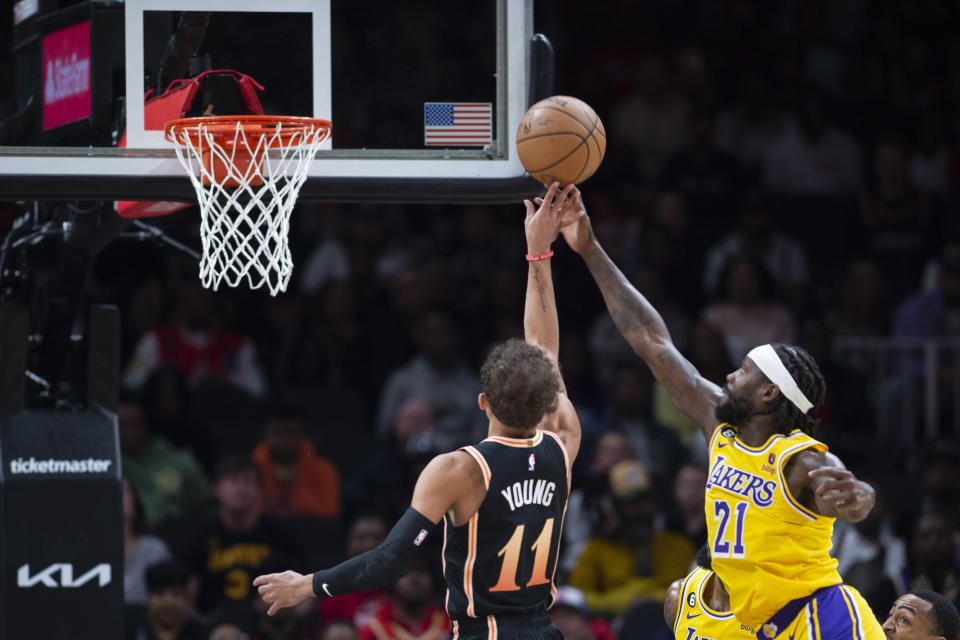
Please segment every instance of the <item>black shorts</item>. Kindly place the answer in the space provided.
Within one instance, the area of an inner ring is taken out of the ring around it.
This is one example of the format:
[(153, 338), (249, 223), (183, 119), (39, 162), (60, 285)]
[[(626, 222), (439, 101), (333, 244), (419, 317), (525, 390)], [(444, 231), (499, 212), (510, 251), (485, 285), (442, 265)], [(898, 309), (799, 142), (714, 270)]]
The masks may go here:
[(449, 638), (453, 640), (563, 640), (562, 634), (551, 624), (551, 620), (548, 614), (525, 616), (488, 616), (480, 618), (470, 618), (462, 620), (455, 620), (451, 622), (451, 632)]

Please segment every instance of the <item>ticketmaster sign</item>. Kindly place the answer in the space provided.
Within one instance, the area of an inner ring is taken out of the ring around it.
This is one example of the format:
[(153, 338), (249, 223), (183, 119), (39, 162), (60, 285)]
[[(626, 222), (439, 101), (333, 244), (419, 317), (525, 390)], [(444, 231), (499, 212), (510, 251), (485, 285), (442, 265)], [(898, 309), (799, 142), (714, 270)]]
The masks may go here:
[[(122, 517), (119, 450), (115, 415), (93, 411), (77, 412), (33, 411), (24, 411), (0, 418), (0, 553), (0, 640), (31, 638), (57, 639), (122, 638), (122, 582), (119, 578), (123, 562)], [(43, 611), (55, 611), (57, 615), (36, 615)]]
[(18, 458), (10, 461), (10, 474), (46, 474), (69, 473), (103, 473), (108, 472), (113, 461), (108, 459), (98, 459), (90, 458), (79, 460), (74, 459), (60, 460), (51, 458), (38, 460), (34, 456), (28, 459)]

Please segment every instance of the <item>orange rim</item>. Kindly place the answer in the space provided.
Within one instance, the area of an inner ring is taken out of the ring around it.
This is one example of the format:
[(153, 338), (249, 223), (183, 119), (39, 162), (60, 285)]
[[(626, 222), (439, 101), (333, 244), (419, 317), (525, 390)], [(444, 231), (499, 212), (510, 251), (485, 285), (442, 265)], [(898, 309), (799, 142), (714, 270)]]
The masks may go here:
[[(167, 140), (176, 144), (182, 144), (173, 133), (175, 129), (181, 132), (186, 130), (194, 146), (199, 142), (201, 129), (212, 136), (218, 143), (227, 142), (236, 135), (238, 122), (245, 136), (270, 134), (270, 147), (281, 147), (288, 143), (293, 136), (302, 135), (305, 130), (312, 127), (314, 135), (319, 135), (321, 140), (329, 136), (332, 125), (330, 121), (322, 119), (295, 116), (253, 115), (231, 115), (182, 118), (166, 122), (164, 126), (164, 135)], [(300, 137), (298, 144), (306, 142)]]

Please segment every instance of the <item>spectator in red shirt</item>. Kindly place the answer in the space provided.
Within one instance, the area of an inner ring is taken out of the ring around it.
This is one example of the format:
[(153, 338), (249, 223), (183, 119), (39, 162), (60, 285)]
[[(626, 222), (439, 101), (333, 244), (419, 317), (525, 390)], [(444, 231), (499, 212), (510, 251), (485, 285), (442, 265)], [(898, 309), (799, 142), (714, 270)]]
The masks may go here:
[(408, 573), (397, 581), (390, 590), (392, 597), (383, 601), (372, 618), (358, 630), (358, 640), (445, 640), (449, 635), (450, 622), (446, 613), (435, 604), (437, 597), (435, 579), (425, 564), (415, 561)]
[(249, 337), (226, 328), (215, 298), (194, 279), (188, 279), (180, 283), (177, 301), (170, 323), (159, 325), (141, 337), (123, 374), (123, 385), (139, 390), (154, 369), (162, 364), (171, 364), (181, 371), (192, 387), (207, 379), (225, 380), (256, 396), (261, 396), (266, 389), (265, 378), (260, 368), (253, 342)]

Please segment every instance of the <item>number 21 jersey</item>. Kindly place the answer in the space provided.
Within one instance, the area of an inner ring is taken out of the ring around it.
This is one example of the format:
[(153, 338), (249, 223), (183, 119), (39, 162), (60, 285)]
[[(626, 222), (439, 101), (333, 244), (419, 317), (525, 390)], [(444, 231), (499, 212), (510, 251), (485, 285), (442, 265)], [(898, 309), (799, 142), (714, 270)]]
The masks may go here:
[(481, 469), (487, 490), (486, 497), (470, 520), (459, 527), (454, 525), (448, 513), (444, 519), (443, 571), (447, 586), (446, 609), (452, 620), (490, 616), (542, 614), (552, 605), (555, 594), (553, 582), (569, 489), (569, 477), (566, 451), (557, 435), (548, 431), (538, 431), (532, 439), (489, 437), (478, 444), (460, 449), (473, 457)]
[(818, 515), (798, 502), (787, 486), (784, 468), (791, 456), (808, 449), (826, 451), (825, 445), (796, 429), (787, 434), (774, 434), (760, 447), (749, 447), (738, 438), (736, 428), (721, 423), (710, 440), (710, 470), (706, 486), (705, 505), (712, 566), (730, 594), (731, 610), (740, 622), (757, 629), (789, 601), (806, 596), (823, 587), (840, 584), (842, 580), (836, 570), (837, 561), (829, 556), (834, 519)]

